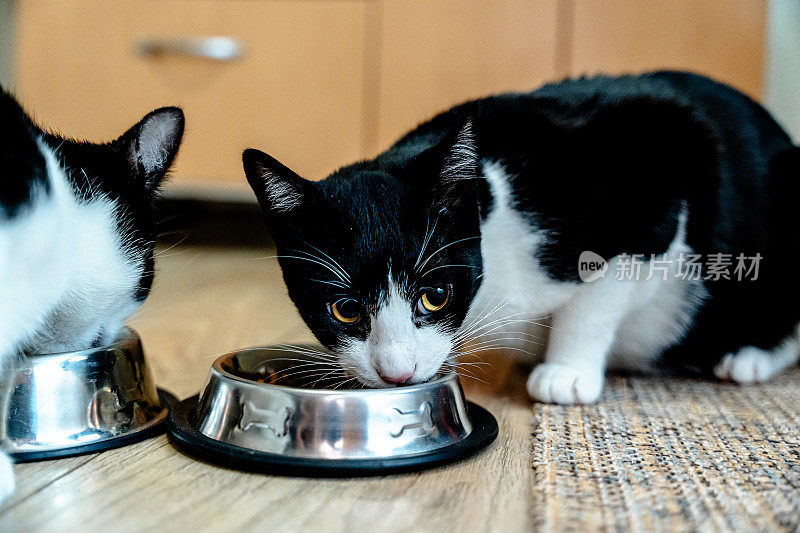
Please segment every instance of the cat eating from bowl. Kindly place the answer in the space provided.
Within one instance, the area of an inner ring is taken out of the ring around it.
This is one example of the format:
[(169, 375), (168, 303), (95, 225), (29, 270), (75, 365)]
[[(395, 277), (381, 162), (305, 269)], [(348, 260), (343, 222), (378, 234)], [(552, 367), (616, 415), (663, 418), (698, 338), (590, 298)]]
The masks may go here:
[[(79, 350), (111, 344), (126, 320), (148, 296), (154, 277), (154, 200), (178, 150), (185, 125), (182, 110), (173, 107), (154, 110), (114, 141), (101, 144), (73, 141), (42, 130), (26, 114), (12, 96), (0, 89), (0, 264), (0, 381), (3, 389), (14, 385), (3, 381), (16, 356)], [(0, 452), (0, 500), (10, 494), (15, 486), (10, 458)]]
[(797, 362), (800, 353), (797, 266), (800, 244), (795, 202), (799, 192), (800, 149), (759, 104), (732, 88), (695, 74), (666, 71), (638, 75), (589, 77), (548, 84), (533, 92), (498, 95), (461, 104), (418, 126), (377, 157), (344, 167), (319, 182), (307, 181), (269, 155), (251, 148), (243, 153), (244, 168), (275, 244), (290, 298), (318, 340), (333, 351), (342, 370), (366, 386), (388, 387), (425, 382), (445, 366), (459, 368), (459, 357), (486, 350), (532, 351), (537, 339), (529, 328), (547, 318), (550, 331), (543, 362), (534, 368), (526, 384), (529, 395), (538, 401), (582, 405), (599, 400), (607, 367), (641, 371), (690, 367), (708, 375), (745, 384), (764, 381)]

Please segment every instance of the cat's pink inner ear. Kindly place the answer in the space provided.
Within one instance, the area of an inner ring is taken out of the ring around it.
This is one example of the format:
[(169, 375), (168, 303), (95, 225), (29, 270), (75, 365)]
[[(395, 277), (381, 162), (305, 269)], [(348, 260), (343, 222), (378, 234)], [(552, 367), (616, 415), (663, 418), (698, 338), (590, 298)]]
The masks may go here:
[(302, 203), (302, 194), (294, 185), (270, 169), (262, 167), (263, 192), (270, 205), (271, 210), (278, 212), (290, 212)]
[(273, 213), (277, 214), (292, 212), (303, 204), (305, 194), (308, 190), (307, 181), (270, 156), (256, 149), (246, 149), (243, 154), (243, 164), (248, 181), (255, 193), (265, 213)]
[(177, 153), (182, 137), (184, 126), (184, 119), (183, 112), (178, 108), (171, 107), (156, 110), (147, 115), (134, 128), (136, 134), (131, 146), (132, 157), (144, 179), (145, 188), (149, 191), (155, 190), (161, 183)]
[(462, 204), (474, 190), (474, 182), (478, 175), (478, 164), (479, 160), (472, 120), (468, 120), (459, 130), (443, 161), (438, 182), (434, 185), (433, 196), (433, 205), (437, 208), (446, 208)]
[(454, 144), (448, 152), (445, 158), (440, 175), (442, 181), (446, 183), (466, 179), (471, 179), (475, 178), (477, 173), (478, 155), (472, 119), (470, 119), (462, 126), (457, 135)]

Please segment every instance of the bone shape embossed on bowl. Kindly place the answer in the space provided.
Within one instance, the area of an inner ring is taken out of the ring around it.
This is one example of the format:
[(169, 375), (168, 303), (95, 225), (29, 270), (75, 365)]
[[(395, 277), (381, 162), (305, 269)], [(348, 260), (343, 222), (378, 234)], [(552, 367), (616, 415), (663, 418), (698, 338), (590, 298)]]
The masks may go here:
[(281, 385), (276, 376), (285, 375), (301, 357), (303, 366), (316, 363), (314, 357), (300, 350), (287, 358), (286, 349), (266, 347), (243, 350), (219, 358), (213, 364), (206, 387), (199, 398), (195, 421), (200, 432), (209, 437), (243, 447), (298, 457), (331, 458), (372, 458), (414, 454), (448, 446), (468, 436), (471, 430), (465, 399), (457, 375), (450, 373), (442, 374), (429, 383), (386, 389), (357, 389), (343, 390), (327, 388), (325, 381), (313, 380), (303, 387)]

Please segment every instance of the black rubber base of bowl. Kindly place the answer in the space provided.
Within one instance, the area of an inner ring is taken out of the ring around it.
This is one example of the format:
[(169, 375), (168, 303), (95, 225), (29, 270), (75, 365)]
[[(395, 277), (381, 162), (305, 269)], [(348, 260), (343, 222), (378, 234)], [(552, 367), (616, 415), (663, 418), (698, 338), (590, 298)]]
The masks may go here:
[(198, 397), (194, 396), (182, 401), (170, 411), (167, 423), (167, 431), (173, 443), (191, 455), (228, 468), (280, 475), (307, 477), (339, 477), (372, 476), (411, 472), (432, 468), (464, 459), (484, 448), (494, 441), (498, 434), (498, 423), (491, 413), (479, 405), (468, 402), (469, 415), (474, 429), (467, 438), (455, 444), (431, 452), (386, 459), (319, 459), (297, 458), (245, 448), (215, 440), (200, 433), (190, 422), (190, 414), (194, 412)]
[[(17, 463), (31, 462), (76, 456), (100, 452), (111, 449), (125, 446), (139, 442), (158, 435), (164, 432), (166, 417), (158, 422), (139, 431), (125, 434), (105, 440), (74, 446), (44, 451), (10, 452), (9, 456)], [(177, 397), (162, 389), (157, 389), (161, 406), (170, 410), (178, 403)]]

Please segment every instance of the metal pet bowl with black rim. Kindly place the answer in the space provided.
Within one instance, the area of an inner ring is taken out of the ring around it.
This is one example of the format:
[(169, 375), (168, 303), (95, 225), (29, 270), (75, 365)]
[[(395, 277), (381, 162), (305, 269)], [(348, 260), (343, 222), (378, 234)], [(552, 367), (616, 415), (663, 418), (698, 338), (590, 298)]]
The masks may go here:
[(21, 356), (11, 363), (10, 373), (4, 379), (0, 402), (0, 445), (17, 463), (92, 453), (138, 442), (163, 431), (168, 409), (176, 400), (172, 395), (155, 387), (138, 334), (130, 328), (124, 328), (111, 346), (64, 353)]
[(286, 475), (325, 476), (377, 475), (426, 469), (462, 459), (489, 445), (498, 435), (497, 421), (487, 410), (465, 399), (458, 377), (455, 373), (443, 373), (426, 383), (385, 389), (336, 389), (336, 380), (323, 377), (331, 368), (318, 365), (320, 360), (311, 352), (324, 350), (319, 346), (297, 345), (296, 349), (281, 347), (262, 347), (247, 349), (221, 356), (213, 363), (206, 386), (200, 395), (182, 401), (171, 411), (168, 422), (168, 432), (176, 444), (192, 454), (224, 466)]

